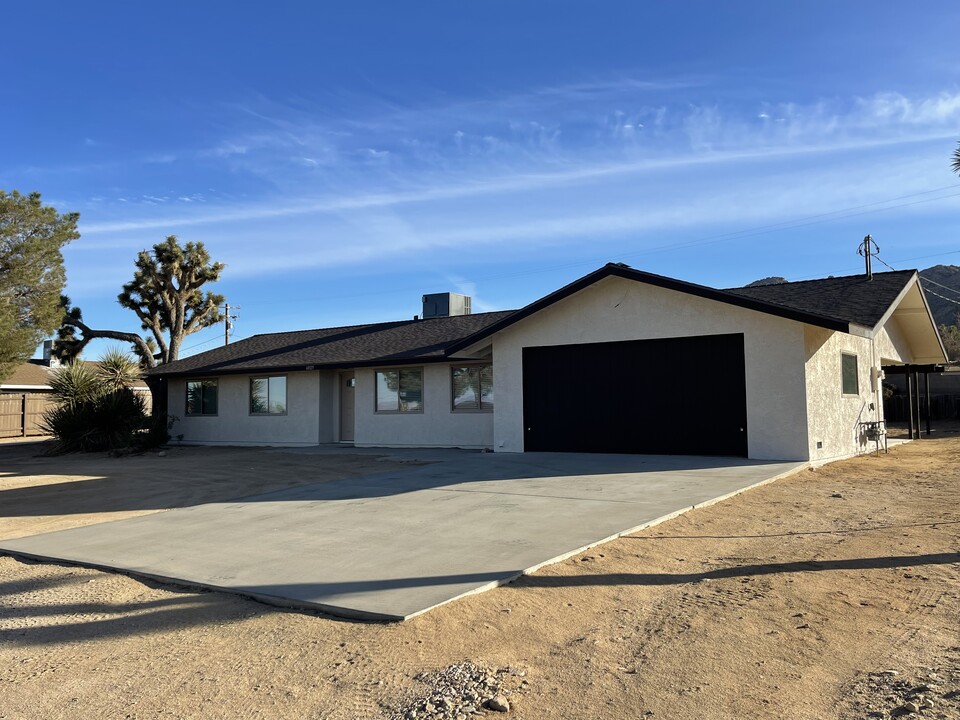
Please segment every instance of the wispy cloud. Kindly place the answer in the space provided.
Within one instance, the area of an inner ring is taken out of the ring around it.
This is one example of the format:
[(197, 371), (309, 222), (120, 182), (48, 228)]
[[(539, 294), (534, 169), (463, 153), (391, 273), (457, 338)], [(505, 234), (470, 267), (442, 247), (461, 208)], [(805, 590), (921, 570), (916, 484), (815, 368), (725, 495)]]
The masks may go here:
[[(368, 193), (361, 192), (333, 195), (317, 200), (303, 198), (293, 203), (279, 204), (274, 202), (246, 203), (237, 206), (215, 206), (202, 212), (190, 215), (172, 215), (84, 224), (84, 234), (91, 235), (166, 228), (178, 228), (212, 224), (375, 209), (484, 196), (522, 193), (631, 175), (648, 175), (661, 172), (762, 160), (767, 161), (835, 152), (877, 149), (885, 146), (924, 142), (930, 138), (879, 139), (820, 146), (790, 146), (714, 151), (657, 159), (638, 159), (630, 161), (613, 161), (563, 169), (537, 171), (511, 175), (498, 175), (457, 184), (450, 182), (424, 185), (415, 189)], [(151, 204), (166, 203), (166, 197), (144, 196), (144, 200)]]
[[(893, 93), (806, 103), (752, 101), (739, 104), (698, 104), (672, 97), (683, 92), (683, 84), (660, 86), (625, 82), (560, 87), (497, 99), (404, 107), (387, 102), (347, 118), (311, 114), (265, 101), (242, 115), (249, 124), (218, 144), (193, 154), (205, 169), (223, 163), (231, 174), (246, 173), (265, 181), (260, 192), (205, 197), (198, 193), (161, 191), (140, 193), (140, 213), (130, 211), (138, 202), (123, 203), (113, 214), (104, 202), (82, 220), (83, 240), (71, 249), (80, 254), (143, 244), (147, 237), (196, 230), (232, 238), (223, 251), (235, 276), (378, 261), (408, 253), (449, 253), (465, 247), (557, 247), (574, 242), (616, 243), (628, 237), (648, 248), (657, 246), (655, 235), (680, 228), (710, 228), (772, 221), (925, 189), (947, 181), (928, 167), (931, 143), (953, 141), (960, 118), (960, 92), (917, 97)], [(253, 252), (269, 236), (271, 253)], [(561, 100), (570, 112), (556, 112)], [(186, 162), (178, 149), (177, 165)]]
[[(350, 114), (311, 113), (260, 98), (256, 108), (246, 107), (242, 116), (253, 124), (208, 153), (233, 161), (249, 172), (269, 178), (277, 187), (289, 188), (303, 179), (290, 173), (291, 163), (305, 167), (325, 166), (331, 173), (368, 173), (371, 159), (390, 159), (390, 173), (404, 173), (401, 185), (422, 182), (425, 174), (461, 175), (453, 180), (517, 173), (545, 173), (573, 165), (626, 164), (722, 151), (735, 156), (752, 152), (836, 151), (953, 136), (960, 121), (960, 92), (948, 91), (919, 98), (889, 91), (868, 97), (826, 99), (806, 104), (758, 99), (737, 105), (692, 103), (684, 94), (696, 82), (658, 82), (627, 79), (535, 89), (527, 93), (443, 103), (423, 101), (410, 107), (390, 101), (358, 100)], [(364, 175), (365, 186), (396, 182), (398, 178)], [(297, 149), (296, 163), (286, 162), (290, 150)]]

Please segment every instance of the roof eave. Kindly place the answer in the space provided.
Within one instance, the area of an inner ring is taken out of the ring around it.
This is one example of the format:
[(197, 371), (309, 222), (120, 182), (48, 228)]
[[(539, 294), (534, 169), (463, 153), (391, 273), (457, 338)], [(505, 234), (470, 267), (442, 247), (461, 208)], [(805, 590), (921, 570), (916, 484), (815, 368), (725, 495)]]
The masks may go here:
[(151, 377), (168, 378), (211, 377), (230, 375), (254, 375), (266, 373), (328, 371), (347, 370), (357, 368), (380, 367), (390, 367), (412, 365), (420, 365), (449, 361), (446, 355), (406, 358), (379, 358), (353, 362), (323, 363), (267, 366), (250, 368), (224, 367), (220, 368), (208, 366), (189, 370), (181, 370), (165, 373), (156, 372)]
[(814, 314), (712, 288), (641, 271), (621, 265), (611, 263), (526, 306), (507, 317), (450, 346), (447, 350), (448, 355), (465, 349), (494, 334), (607, 277), (615, 276), (700, 297), (837, 331), (850, 332), (850, 323), (834, 318)]
[(938, 342), (939, 347), (943, 355), (943, 362), (949, 362), (950, 359), (942, 338), (937, 324), (929, 305), (919, 274), (915, 272), (917, 286), (920, 293), (920, 296), (932, 325)]
[[(908, 293), (914, 284), (919, 282), (919, 278), (918, 273), (914, 270), (910, 278), (905, 284), (897, 296), (891, 303), (881, 318), (871, 329), (876, 334), (888, 321)], [(924, 303), (926, 307), (926, 301), (924, 297)], [(929, 308), (927, 305), (927, 310), (929, 314)], [(920, 289), (922, 294), (922, 286)]]

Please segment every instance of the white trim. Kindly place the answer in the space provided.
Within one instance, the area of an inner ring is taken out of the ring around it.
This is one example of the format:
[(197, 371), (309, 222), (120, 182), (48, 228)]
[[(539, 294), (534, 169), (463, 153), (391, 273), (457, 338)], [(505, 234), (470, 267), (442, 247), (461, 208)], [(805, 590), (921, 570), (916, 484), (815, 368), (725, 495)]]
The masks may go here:
[[(909, 292), (915, 283), (919, 283), (919, 275), (915, 270), (912, 276), (895, 299), (888, 307), (884, 314), (871, 330), (874, 336), (886, 323)], [(932, 322), (933, 319), (927, 306), (927, 312)]]

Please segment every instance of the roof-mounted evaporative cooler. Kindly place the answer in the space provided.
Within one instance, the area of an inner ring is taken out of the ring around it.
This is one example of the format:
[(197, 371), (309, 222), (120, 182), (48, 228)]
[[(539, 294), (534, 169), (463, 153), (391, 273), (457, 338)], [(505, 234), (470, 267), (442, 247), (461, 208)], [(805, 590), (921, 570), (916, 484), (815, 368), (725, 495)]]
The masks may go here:
[(468, 315), (472, 314), (471, 297), (452, 292), (428, 294), (422, 296), (423, 310), (422, 317), (425, 319), (429, 318)]

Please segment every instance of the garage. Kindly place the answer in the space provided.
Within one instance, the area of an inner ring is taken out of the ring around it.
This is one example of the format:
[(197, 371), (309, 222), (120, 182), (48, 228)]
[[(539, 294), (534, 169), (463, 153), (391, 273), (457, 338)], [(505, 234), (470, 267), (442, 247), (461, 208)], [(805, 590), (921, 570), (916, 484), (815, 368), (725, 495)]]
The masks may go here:
[(524, 447), (525, 451), (747, 456), (746, 392), (743, 333), (534, 347), (523, 347), (523, 393)]

